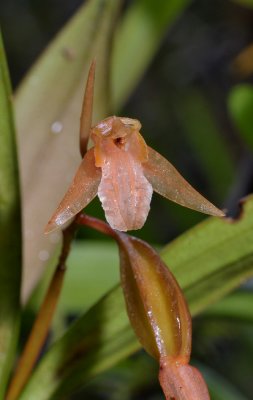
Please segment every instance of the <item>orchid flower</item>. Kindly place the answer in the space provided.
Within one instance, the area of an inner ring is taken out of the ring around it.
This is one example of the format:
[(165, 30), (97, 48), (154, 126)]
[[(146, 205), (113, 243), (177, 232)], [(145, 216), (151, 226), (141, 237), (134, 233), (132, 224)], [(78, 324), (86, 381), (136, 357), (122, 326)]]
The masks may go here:
[[(141, 124), (138, 120), (129, 118), (110, 116), (91, 128), (95, 71), (95, 64), (92, 63), (89, 73), (85, 93), (81, 118), (80, 139), (81, 154), (84, 156), (71, 185), (46, 227), (46, 233), (62, 227), (90, 203), (97, 194), (105, 213), (106, 219), (112, 228), (120, 231), (124, 231), (140, 229), (144, 224), (148, 215), (153, 191), (181, 205), (210, 215), (222, 217), (224, 213), (207, 200), (188, 183), (168, 160), (147, 145), (140, 132)], [(87, 143), (90, 137), (94, 144), (86, 153)]]

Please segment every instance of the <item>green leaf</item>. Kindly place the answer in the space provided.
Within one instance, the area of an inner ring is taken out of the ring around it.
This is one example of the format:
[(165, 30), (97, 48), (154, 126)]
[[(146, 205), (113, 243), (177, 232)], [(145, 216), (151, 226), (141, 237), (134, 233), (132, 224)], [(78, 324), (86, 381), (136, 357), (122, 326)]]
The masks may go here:
[(0, 383), (0, 398), (2, 399), (13, 359), (17, 336), (19, 327), (20, 311), (19, 299), (21, 275), (21, 222), (19, 188), (18, 170), (14, 128), (12, 112), (12, 103), (11, 90), (2, 40), (0, 34), (0, 108), (1, 112), (0, 125), (0, 252), (1, 256), (0, 267)]
[[(106, 241), (78, 240), (73, 245), (67, 262), (68, 266), (67, 276), (62, 289), (61, 295), (56, 314), (58, 319), (69, 314), (84, 312), (93, 305), (104, 295), (118, 283), (119, 278), (118, 257), (116, 244), (110, 241)], [(52, 271), (48, 271), (34, 293), (28, 305), (33, 311), (38, 310), (44, 296), (52, 275)]]
[(92, 308), (83, 318), (79, 319), (59, 341), (55, 345), (40, 364), (36, 374), (31, 378), (20, 397), (22, 400), (31, 398), (31, 396), (39, 400), (53, 399), (60, 398), (67, 395), (99, 373), (107, 369), (123, 358), (134, 352), (139, 348), (139, 344), (129, 324), (122, 292), (120, 287), (117, 287)]
[(48, 264), (47, 260), (54, 255), (56, 244), (62, 238), (56, 233), (44, 236), (44, 228), (65, 193), (81, 160), (79, 152), (79, 123), (83, 93), (86, 77), (91, 61), (95, 56), (97, 61), (94, 122), (108, 115), (108, 108), (110, 103), (108, 87), (109, 56), (113, 29), (121, 0), (92, 0), (87, 2), (70, 21), (51, 44), (31, 70), (17, 91), (15, 101), (21, 165), (21, 182), (24, 210), (24, 231), (25, 235), (24, 256), (23, 298), (27, 299), (42, 273)]
[(253, 253), (251, 244), (253, 237), (253, 196), (249, 196), (245, 201), (240, 217), (236, 220), (211, 218), (206, 220), (181, 236), (172, 242), (164, 249), (162, 254), (165, 261), (171, 268), (190, 303), (191, 311), (194, 315), (205, 309), (209, 304), (213, 303), (236, 287), (237, 287), (253, 275)]
[(68, 261), (68, 275), (63, 288), (59, 305), (59, 309), (64, 313), (67, 311), (71, 312), (76, 311), (83, 312), (83, 310), (89, 308), (118, 283), (119, 277), (118, 260), (117, 247), (115, 243), (98, 241), (84, 241), (81, 243), (76, 243), (71, 251)]
[[(219, 299), (253, 275), (253, 252), (252, 248), (253, 236), (253, 198), (251, 195), (244, 204), (244, 210), (238, 220), (234, 221), (223, 219), (211, 218), (198, 225), (175, 240), (163, 250), (162, 255), (179, 282), (189, 301), (191, 311), (194, 316)], [(113, 365), (122, 358), (130, 354), (139, 347), (128, 322), (124, 305), (121, 289), (118, 287), (102, 299), (86, 314), (58, 341), (51, 348), (41, 361), (30, 380), (21, 397), (22, 400), (28, 400), (33, 395), (37, 400), (41, 400), (57, 398), (55, 392), (60, 398), (60, 393), (67, 393), (83, 385), (94, 376)]]
[(238, 291), (226, 297), (219, 302), (213, 305), (203, 314), (203, 318), (219, 318), (223, 321), (225, 320), (242, 322), (245, 323), (253, 323), (253, 306), (252, 308), (253, 300), (253, 292), (249, 291)]
[(122, 106), (139, 82), (151, 61), (157, 51), (166, 32), (169, 28), (177, 19), (184, 10), (191, 2), (190, 0), (172, 0), (168, 1), (160, 0), (155, 1), (151, 0), (135, 0), (127, 10), (117, 32), (114, 50), (112, 56), (112, 102), (114, 112), (121, 109)]
[(228, 106), (233, 120), (234, 120), (240, 134), (247, 144), (253, 152), (253, 137), (252, 133), (253, 117), (252, 113), (253, 101), (253, 86), (249, 84), (241, 84), (233, 87), (229, 95), (228, 100)]

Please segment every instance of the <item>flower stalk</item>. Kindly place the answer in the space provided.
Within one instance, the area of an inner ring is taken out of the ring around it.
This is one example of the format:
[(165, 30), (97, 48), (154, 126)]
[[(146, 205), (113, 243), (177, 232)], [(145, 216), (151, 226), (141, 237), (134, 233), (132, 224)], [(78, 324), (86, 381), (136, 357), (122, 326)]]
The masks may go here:
[(66, 260), (68, 256), (73, 238), (77, 227), (75, 222), (63, 231), (63, 239), (62, 248), (58, 263), (47, 291), (27, 341), (22, 354), (17, 364), (16, 370), (11, 381), (6, 397), (6, 400), (16, 400), (21, 392), (29, 377), (38, 359), (48, 334), (51, 324), (59, 299), (66, 269)]

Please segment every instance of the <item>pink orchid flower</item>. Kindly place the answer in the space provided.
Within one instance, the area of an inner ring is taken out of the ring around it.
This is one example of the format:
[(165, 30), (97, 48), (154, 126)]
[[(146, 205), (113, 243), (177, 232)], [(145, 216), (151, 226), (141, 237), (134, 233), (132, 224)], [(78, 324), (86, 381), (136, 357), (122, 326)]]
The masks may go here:
[[(140, 133), (141, 124), (138, 120), (129, 118), (112, 116), (105, 119), (91, 128), (93, 94), (95, 70), (94, 62), (90, 69), (85, 92), (83, 110), (81, 120), (81, 152), (84, 156), (71, 185), (46, 227), (46, 233), (62, 227), (77, 214), (81, 211), (98, 195), (105, 213), (106, 219), (112, 228), (120, 231), (124, 231), (140, 229), (144, 224), (148, 215), (153, 191), (183, 206), (211, 215), (221, 217), (225, 214), (202, 196), (186, 181), (169, 161), (147, 145)], [(86, 152), (88, 137), (95, 145)]]

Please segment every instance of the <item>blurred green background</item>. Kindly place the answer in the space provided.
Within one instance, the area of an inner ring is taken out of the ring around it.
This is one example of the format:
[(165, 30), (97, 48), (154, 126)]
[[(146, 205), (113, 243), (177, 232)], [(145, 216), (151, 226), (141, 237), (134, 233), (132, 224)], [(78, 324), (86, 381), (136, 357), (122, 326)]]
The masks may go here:
[[(125, 104), (119, 108), (118, 114), (139, 119), (142, 124), (142, 133), (149, 144), (171, 161), (187, 180), (218, 207), (227, 209), (230, 216), (237, 216), (239, 212), (238, 201), (253, 190), (253, 88), (253, 54), (249, 52), (248, 58), (237, 56), (253, 43), (253, 1), (197, 0), (189, 3), (176, 20), (167, 30), (157, 49), (156, 54), (135, 90)], [(242, 317), (241, 310), (252, 308), (251, 283), (247, 283), (246, 296), (237, 317), (230, 318), (225, 299), (216, 312), (210, 311), (198, 317), (194, 324), (193, 356), (204, 369), (213, 399), (252, 399), (253, 387), (253, 311)], [(0, 4), (0, 19), (13, 86), (17, 87), (24, 74), (58, 31), (83, 2), (79, 0), (68, 1), (64, 0), (2, 0)], [(73, 399), (156, 400), (163, 399), (155, 377), (157, 366), (147, 355), (139, 353), (93, 381), (85, 390), (76, 395)], [(156, 245), (165, 244), (206, 217), (190, 210), (182, 208), (154, 194), (150, 213), (144, 228), (134, 234)], [(99, 263), (93, 250), (94, 240), (105, 241), (104, 237), (89, 230), (81, 229), (78, 238), (92, 239), (87, 257), (97, 270), (98, 280), (92, 287), (98, 296), (111, 287), (112, 282), (116, 283), (118, 274), (115, 246), (101, 248), (105, 255), (104, 271), (99, 274)], [(64, 317), (56, 321), (56, 331), (62, 332), (62, 324), (67, 324), (80, 311), (75, 308), (78, 298), (71, 309), (71, 298), (67, 308), (61, 303)], [(101, 207), (97, 199), (87, 208), (86, 212), (104, 218)], [(78, 267), (66, 281), (65, 302), (73, 282), (78, 283)], [(23, 336), (29, 326), (29, 309), (23, 322)], [(84, 293), (86, 307), (90, 306), (92, 294)], [(122, 12), (123, 14), (134, 1), (125, 1)], [(75, 256), (78, 260), (78, 242)], [(139, 58), (143, 54), (140, 48)]]

